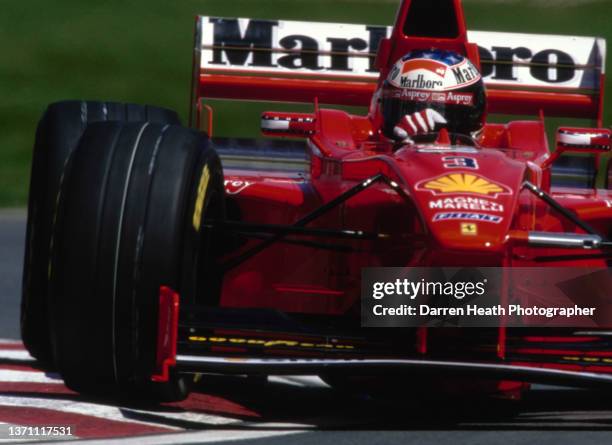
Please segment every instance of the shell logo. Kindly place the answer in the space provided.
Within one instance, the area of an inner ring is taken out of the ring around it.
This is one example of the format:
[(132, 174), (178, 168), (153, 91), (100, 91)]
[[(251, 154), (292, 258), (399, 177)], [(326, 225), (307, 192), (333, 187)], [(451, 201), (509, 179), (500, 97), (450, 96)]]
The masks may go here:
[(478, 175), (471, 173), (452, 173), (435, 178), (422, 181), (416, 185), (416, 189), (420, 191), (431, 191), (434, 195), (447, 194), (455, 194), (460, 193), (496, 197), (502, 194), (511, 194), (510, 188), (494, 182)]

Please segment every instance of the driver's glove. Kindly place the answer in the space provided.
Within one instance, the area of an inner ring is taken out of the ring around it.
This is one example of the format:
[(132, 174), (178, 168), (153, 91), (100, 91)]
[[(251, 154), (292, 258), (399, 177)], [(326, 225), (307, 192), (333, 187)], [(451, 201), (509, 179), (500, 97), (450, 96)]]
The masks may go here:
[(432, 109), (425, 109), (410, 115), (406, 115), (402, 118), (400, 120), (394, 128), (393, 133), (397, 140), (407, 143), (411, 143), (413, 142), (411, 137), (425, 134), (433, 132), (436, 128), (436, 124), (447, 124), (446, 119), (438, 112)]

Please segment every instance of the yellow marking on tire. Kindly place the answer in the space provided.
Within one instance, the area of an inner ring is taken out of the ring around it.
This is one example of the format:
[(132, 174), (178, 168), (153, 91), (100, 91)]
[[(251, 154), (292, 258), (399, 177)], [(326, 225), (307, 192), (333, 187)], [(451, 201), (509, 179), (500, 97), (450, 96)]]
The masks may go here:
[(201, 227), (202, 215), (204, 205), (207, 189), (210, 179), (210, 173), (208, 165), (205, 165), (202, 172), (199, 183), (192, 221), (194, 229), (199, 232)]

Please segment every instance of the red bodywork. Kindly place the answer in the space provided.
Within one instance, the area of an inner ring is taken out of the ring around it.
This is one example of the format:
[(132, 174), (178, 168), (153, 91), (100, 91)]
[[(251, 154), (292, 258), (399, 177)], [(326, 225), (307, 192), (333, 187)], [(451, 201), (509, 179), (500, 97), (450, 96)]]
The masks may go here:
[[(612, 226), (612, 192), (599, 189), (550, 188), (550, 153), (544, 122), (544, 115), (586, 118), (601, 122), (601, 97), (565, 92), (488, 90), (488, 113), (538, 115), (538, 119), (486, 125), (479, 147), (450, 146), (441, 138), (437, 143), (398, 148), (381, 134), (381, 120), (375, 105), (365, 117), (322, 107), (318, 104), (369, 105), (377, 85), (364, 81), (338, 82), (297, 76), (290, 78), (200, 72), (195, 82), (195, 122), (199, 122), (203, 98), (313, 102), (315, 109), (312, 114), (270, 113), (265, 117), (292, 120), (285, 135), (302, 135), (308, 139), (307, 167), (304, 174), (224, 168), (228, 205), (241, 221), (260, 224), (290, 225), (367, 178), (382, 172), (411, 198), (411, 206), (386, 183), (378, 183), (307, 225), (312, 228), (353, 230), (385, 235), (377, 240), (330, 242), (351, 245), (357, 252), (329, 251), (291, 243), (276, 243), (225, 274), (220, 299), (221, 308), (269, 308), (291, 314), (359, 318), (360, 278), (363, 267), (438, 266), (540, 266), (542, 257), (572, 256), (547, 263), (556, 266), (579, 267), (607, 267), (607, 261), (601, 250), (577, 255), (575, 250), (527, 246), (528, 231), (585, 233), (522, 187), (525, 180), (541, 187), (600, 233), (608, 235)], [(377, 62), (383, 80), (393, 63), (411, 49), (426, 47), (450, 49), (466, 54), (477, 66), (479, 62), (476, 46), (468, 43), (460, 0), (453, 1), (459, 30), (457, 38), (441, 39), (406, 36), (403, 31), (412, 0), (404, 0), (399, 10), (393, 35), (380, 44)], [(491, 358), (503, 359), (517, 353), (563, 355), (555, 345), (577, 344), (595, 341), (598, 337), (573, 336), (573, 333), (523, 337), (518, 347), (512, 341), (513, 334), (501, 327), (480, 344)], [(415, 356), (435, 355), (437, 349), (451, 333), (420, 330), (411, 340)], [(435, 216), (450, 210), (461, 210), (490, 215), (491, 219), (470, 224), (461, 220), (437, 220)], [(578, 362), (544, 364), (544, 360), (535, 365), (576, 370), (593, 370), (593, 364)], [(224, 259), (232, 259), (261, 242), (251, 239)], [(564, 355), (582, 356), (588, 353), (576, 351)], [(215, 350), (241, 352), (238, 347)], [(612, 372), (606, 365), (596, 371)], [(475, 331), (466, 330), (465, 336), (475, 336)]]

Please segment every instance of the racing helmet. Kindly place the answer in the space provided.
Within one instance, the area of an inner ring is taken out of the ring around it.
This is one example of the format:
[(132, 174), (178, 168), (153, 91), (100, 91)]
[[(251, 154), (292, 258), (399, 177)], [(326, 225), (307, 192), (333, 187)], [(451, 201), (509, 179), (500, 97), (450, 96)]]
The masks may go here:
[(397, 61), (390, 71), (381, 88), (380, 95), (381, 113), (384, 121), (383, 130), (386, 136), (393, 137), (393, 129), (403, 116), (412, 114), (427, 108), (435, 109), (449, 122), (446, 126), (449, 132), (467, 135), (473, 135), (484, 127), (486, 115), (486, 95), (481, 74), (469, 59), (455, 52), (432, 49), (412, 51)]

